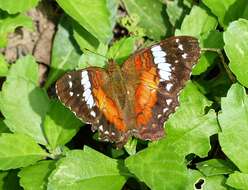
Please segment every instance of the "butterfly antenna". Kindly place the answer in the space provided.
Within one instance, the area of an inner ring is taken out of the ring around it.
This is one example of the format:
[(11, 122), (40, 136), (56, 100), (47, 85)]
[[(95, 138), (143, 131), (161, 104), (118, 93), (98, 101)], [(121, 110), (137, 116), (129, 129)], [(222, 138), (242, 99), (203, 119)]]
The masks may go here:
[(86, 48), (85, 47), (83, 52), (86, 51), (87, 51), (94, 54), (105, 58), (106, 59), (107, 59), (109, 58), (103, 55), (93, 51)]
[(222, 65), (221, 67), (223, 66), (227, 74), (229, 79), (234, 83), (236, 82), (236, 78), (235, 77), (232, 73), (230, 69), (225, 61), (225, 59), (221, 50), (222, 49), (214, 48), (201, 48), (201, 51), (206, 51), (213, 52), (217, 53), (221, 60)]

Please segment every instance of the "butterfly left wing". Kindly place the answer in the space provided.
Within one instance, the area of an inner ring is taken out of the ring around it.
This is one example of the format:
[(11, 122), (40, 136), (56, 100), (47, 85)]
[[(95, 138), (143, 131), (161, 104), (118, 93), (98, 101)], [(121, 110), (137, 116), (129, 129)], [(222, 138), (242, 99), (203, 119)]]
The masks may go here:
[(133, 97), (136, 121), (136, 126), (133, 130), (132, 133), (137, 137), (144, 140), (156, 140), (160, 138), (164, 135), (164, 131), (163, 127), (164, 123), (172, 112), (174, 112), (179, 103), (178, 98), (180, 90), (184, 87), (187, 80), (189, 80), (192, 67), (197, 61), (200, 55), (200, 50), (198, 40), (192, 37), (186, 36), (180, 36), (176, 37), (172, 37), (150, 47), (142, 50), (135, 53), (123, 64), (122, 69), (123, 75), (127, 81), (128, 91), (133, 93), (129, 95)]
[(89, 68), (77, 71), (70, 72), (61, 77), (56, 83), (56, 92), (61, 102), (71, 110), (76, 116), (80, 118), (85, 122), (92, 124), (92, 130), (94, 131), (98, 128), (100, 140), (109, 141), (118, 143), (123, 144), (122, 142), (126, 142), (129, 134), (125, 132), (128, 131), (127, 130), (122, 118), (120, 110), (113, 99), (109, 93), (111, 88), (111, 84), (110, 79), (107, 73), (103, 69), (96, 67), (89, 67)]

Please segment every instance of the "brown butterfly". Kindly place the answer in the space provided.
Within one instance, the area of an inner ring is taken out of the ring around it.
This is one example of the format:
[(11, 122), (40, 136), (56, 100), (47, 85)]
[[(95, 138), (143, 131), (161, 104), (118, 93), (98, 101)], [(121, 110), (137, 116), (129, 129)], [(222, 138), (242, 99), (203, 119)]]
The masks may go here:
[(58, 80), (56, 84), (56, 89), (59, 99), (79, 117), (86, 122), (92, 124), (92, 131), (98, 130), (100, 139), (105, 141), (115, 142), (119, 148), (125, 144), (131, 135), (143, 140), (157, 140), (164, 136), (164, 131), (163, 126), (168, 117), (175, 109), (179, 105), (178, 98), (180, 90), (185, 86), (185, 82), (189, 80), (193, 65), (197, 63), (200, 55), (199, 41), (195, 38), (187, 36), (178, 36), (176, 37), (171, 37), (147, 48), (142, 49), (136, 52), (127, 59), (121, 67), (112, 60), (109, 61), (105, 69), (97, 67), (89, 67), (85, 69), (67, 73)]

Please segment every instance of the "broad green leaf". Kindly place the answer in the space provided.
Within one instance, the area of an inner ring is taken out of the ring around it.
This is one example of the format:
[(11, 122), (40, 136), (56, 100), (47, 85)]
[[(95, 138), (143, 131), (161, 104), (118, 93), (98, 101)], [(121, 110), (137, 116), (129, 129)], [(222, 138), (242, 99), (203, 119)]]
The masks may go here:
[(178, 4), (180, 4), (180, 0), (177, 0), (173, 1), (167, 1), (166, 4), (167, 5), (166, 10), (167, 13), (171, 24), (175, 27), (180, 26), (185, 13), (184, 9), (185, 8), (180, 5)]
[(227, 188), (225, 184), (224, 184), (226, 180), (224, 176), (224, 175), (209, 176), (207, 177), (203, 175), (199, 172), (195, 170), (188, 170), (188, 175), (189, 181), (187, 185), (186, 183), (184, 188), (181, 189), (190, 190), (196, 190), (200, 189), (205, 190), (227, 190)]
[[(208, 35), (212, 35), (211, 31), (215, 30), (218, 24), (216, 19), (202, 6), (194, 6), (191, 10), (190, 14), (184, 18), (182, 25), (180, 30), (176, 30), (175, 34), (178, 35), (188, 35), (197, 37), (201, 42), (207, 39)], [(213, 59), (217, 56), (207, 52), (204, 52), (201, 56), (201, 57), (198, 63), (194, 68), (192, 74), (194, 75), (198, 75), (207, 70), (207, 68), (213, 63)], [(206, 47), (211, 47), (210, 42), (209, 44), (208, 42)], [(218, 40), (220, 36), (217, 36)]]
[(240, 171), (244, 172), (248, 172), (248, 163), (246, 158), (248, 157), (248, 140), (247, 142), (248, 136), (248, 97), (246, 94), (244, 87), (238, 84), (234, 84), (228, 92), (227, 97), (221, 99), (221, 106), (222, 110), (219, 114), (219, 121), (222, 131), (219, 135), (219, 140), (223, 151), (234, 164), (238, 167)]
[(120, 190), (125, 182), (125, 177), (121, 175), (126, 175), (126, 171), (123, 166), (121, 162), (117, 162), (117, 160), (112, 159), (90, 148), (85, 147), (83, 151), (79, 150), (74, 150), (67, 153), (66, 157), (61, 159), (57, 165), (56, 170), (49, 176), (48, 190), (70, 190), (87, 189), (102, 190), (103, 188), (107, 190)]
[(2, 119), (0, 119), (0, 133), (9, 133), (10, 132), (8, 128)]
[(213, 16), (203, 7), (197, 6), (193, 6), (189, 15), (187, 15), (184, 19), (180, 30), (176, 30), (176, 35), (190, 35), (199, 38), (201, 37), (201, 35), (208, 33), (212, 30), (216, 29), (218, 23), (214, 16)]
[(114, 26), (116, 18), (116, 14), (117, 6), (113, 4), (117, 4), (116, 0), (112, 1), (108, 0), (69, 0), (71, 1), (65, 0), (57, 0), (58, 4), (62, 7), (67, 14), (73, 18), (90, 33), (96, 37), (97, 39), (103, 43), (108, 43), (112, 37), (112, 30)]
[(80, 125), (82, 125), (82, 124), (70, 110), (63, 106), (60, 102), (54, 100), (52, 101), (51, 102), (50, 109), (47, 114), (45, 118), (44, 125), (44, 131), (49, 144), (50, 148), (54, 149), (58, 146), (64, 145), (71, 140), (72, 137), (76, 134), (78, 130)]
[(129, 15), (134, 18), (138, 20), (138, 26), (142, 27), (144, 30), (147, 36), (155, 40), (159, 40), (169, 33), (170, 33), (169, 28), (170, 24), (169, 23), (168, 18), (166, 18), (166, 13), (165, 8), (162, 3), (157, 0), (139, 0), (141, 1), (133, 0), (123, 0), (125, 6), (127, 10)]
[[(27, 16), (19, 14), (17, 15), (8, 15), (4, 18), (0, 19), (0, 47), (5, 47), (7, 44), (7, 35), (12, 32), (14, 32), (14, 31), (17, 27), (21, 27), (21, 26), (31, 29), (29, 30), (33, 29), (33, 23), (31, 18)], [(7, 2), (9, 1), (0, 0), (0, 4), (1, 6), (1, 2)]]
[(224, 40), (225, 44), (224, 48), (227, 55), (230, 61), (230, 65), (229, 66), (232, 71), (236, 76), (239, 82), (245, 86), (248, 87), (248, 82), (247, 78), (248, 74), (248, 44), (246, 43), (248, 40), (248, 20), (243, 19), (239, 19), (239, 20), (232, 22), (224, 33)]
[(8, 72), (8, 69), (9, 65), (6, 61), (4, 56), (1, 54), (0, 55), (0, 76), (6, 76)]
[(233, 172), (236, 168), (229, 162), (225, 160), (213, 159), (205, 161), (198, 163), (197, 164), (197, 169), (206, 176), (210, 176), (224, 174), (228, 174), (233, 173)]
[(30, 136), (34, 139), (39, 143), (44, 145), (47, 143), (43, 133), (42, 124), (44, 118), (49, 106), (49, 100), (47, 95), (45, 91), (38, 87), (38, 66), (32, 56), (27, 56), (20, 59), (10, 68), (7, 79), (3, 85), (1, 93), (0, 103), (0, 107), (1, 111), (5, 118), (5, 122), (9, 129), (13, 132), (17, 132), (26, 134)]
[(0, 168), (1, 170), (5, 170), (28, 166), (29, 165), (33, 164), (39, 160), (44, 159), (47, 155), (47, 153), (31, 138), (25, 135), (21, 134), (17, 134), (3, 133), (4, 134), (0, 134)]
[(20, 12), (24, 12), (36, 6), (40, 0), (22, 0), (18, 1), (14, 0), (10, 0), (4, 1), (6, 0), (0, 0), (0, 9), (2, 9), (7, 11), (11, 14), (14, 14)]
[[(203, 3), (207, 6), (209, 7), (213, 14), (215, 14), (218, 18), (219, 21), (222, 26), (226, 28), (230, 22), (235, 20), (243, 16), (244, 14), (245, 9), (248, 7), (247, 0), (226, 0), (222, 1), (218, 0), (203, 0)], [(248, 18), (247, 16), (246, 18)]]
[(55, 168), (55, 161), (49, 160), (45, 160), (47, 161), (43, 161), (39, 162), (34, 165), (23, 168), (21, 170), (18, 174), (18, 175), (20, 178), (20, 183), (22, 187), (26, 190), (46, 190), (47, 188), (47, 186), (48, 178), (50, 174)]
[(45, 88), (47, 88), (66, 72), (66, 71), (75, 69), (78, 64), (81, 52), (78, 50), (76, 45), (74, 41), (72, 41), (72, 36), (71, 32), (72, 22), (68, 17), (63, 17), (60, 22), (58, 26), (58, 30), (56, 34), (54, 39), (52, 51), (51, 66), (45, 86)]
[(75, 39), (80, 47), (80, 48), (83, 52), (86, 48), (87, 49), (94, 52), (95, 51), (96, 51), (100, 43), (99, 42), (95, 37), (80, 25), (75, 21), (73, 21), (73, 35)]
[(138, 38), (132, 37), (126, 37), (128, 38), (123, 38), (120, 40), (114, 43), (113, 45), (109, 50), (107, 55), (109, 55), (106, 57), (114, 59), (117, 63), (122, 63), (127, 59), (129, 55), (133, 53), (135, 48), (135, 43), (137, 39)]
[[(144, 181), (151, 189), (156, 190), (184, 189), (185, 185), (190, 182), (187, 176), (187, 167), (185, 161), (185, 156), (191, 153), (194, 153), (200, 156), (206, 156), (210, 148), (209, 137), (218, 132), (218, 127), (215, 113), (212, 109), (205, 115), (205, 108), (211, 105), (211, 102), (206, 99), (190, 81), (183, 91), (180, 96), (180, 106), (176, 112), (165, 125), (166, 133), (166, 137), (158, 142), (153, 144), (144, 150), (139, 152), (135, 155), (130, 157), (126, 160), (126, 164), (129, 170), (139, 178), (139, 180)], [(161, 184), (156, 182), (161, 181)]]
[(230, 175), (227, 180), (226, 184), (237, 189), (247, 190), (248, 188), (248, 174), (238, 172), (234, 172), (236, 173)]
[[(223, 35), (222, 33), (215, 30), (213, 30), (203, 35), (202, 36), (202, 40), (201, 40), (203, 48), (210, 48), (223, 49), (224, 45), (223, 39)], [(197, 65), (193, 68), (192, 75), (199, 75), (206, 71), (214, 62), (214, 61), (218, 56), (217, 52), (202, 51), (201, 56), (199, 60)]]
[(11, 170), (9, 171), (1, 171), (0, 174), (0, 189), (3, 190), (24, 190), (20, 187), (19, 183), (19, 179), (17, 175), (18, 170)]

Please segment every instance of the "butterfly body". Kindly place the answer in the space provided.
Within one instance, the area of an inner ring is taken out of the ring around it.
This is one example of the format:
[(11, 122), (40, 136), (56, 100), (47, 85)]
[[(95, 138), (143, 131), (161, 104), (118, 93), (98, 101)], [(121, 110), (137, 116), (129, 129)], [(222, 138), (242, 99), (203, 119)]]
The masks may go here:
[(184, 87), (187, 80), (189, 80), (192, 67), (197, 61), (200, 55), (200, 50), (198, 42), (196, 38), (185, 36), (179, 37), (171, 37), (152, 46), (138, 51), (132, 55), (120, 66), (110, 59), (105, 69), (95, 67), (91, 67), (66, 74), (56, 82), (56, 88), (58, 96), (63, 103), (68, 107), (80, 118), (87, 122), (92, 124), (92, 130), (99, 130), (99, 136), (101, 140), (114, 142), (119, 146), (124, 145), (131, 135), (144, 140), (157, 140), (164, 136), (164, 131), (163, 124), (179, 104), (178, 98), (180, 90)]

